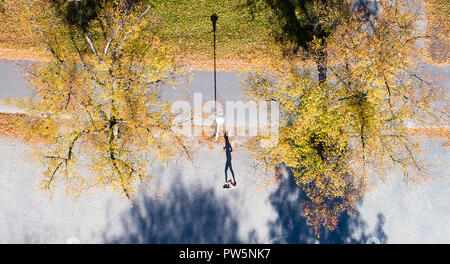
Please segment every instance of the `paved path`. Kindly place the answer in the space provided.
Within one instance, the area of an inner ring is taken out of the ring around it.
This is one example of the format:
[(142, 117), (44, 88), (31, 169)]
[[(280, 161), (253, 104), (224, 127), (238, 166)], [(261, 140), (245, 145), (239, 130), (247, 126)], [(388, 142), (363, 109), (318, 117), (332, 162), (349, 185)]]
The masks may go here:
[[(221, 143), (200, 149), (194, 156), (195, 164), (180, 160), (172, 160), (167, 167), (156, 166), (158, 177), (150, 187), (142, 190), (134, 205), (115, 194), (105, 192), (86, 197), (80, 201), (71, 201), (58, 191), (51, 202), (38, 190), (40, 175), (37, 167), (27, 160), (28, 146), (17, 140), (0, 136), (0, 243), (65, 243), (69, 241), (88, 243), (231, 243), (239, 242), (278, 243), (364, 243), (368, 242), (395, 243), (450, 243), (450, 195), (449, 150), (442, 147), (442, 143), (436, 140), (427, 141), (426, 145), (430, 148), (427, 159), (433, 162), (433, 174), (439, 177), (434, 182), (409, 189), (395, 176), (391, 182), (382, 183), (366, 197), (355, 217), (342, 217), (338, 230), (324, 235), (320, 241), (316, 240), (301, 214), (301, 192), (285, 173), (279, 185), (264, 191), (265, 180), (253, 167), (253, 162), (239, 143), (231, 137), (233, 147), (232, 160), (238, 184), (235, 190), (223, 190), (225, 158)], [(17, 76), (9, 64), (0, 64), (0, 95), (5, 96), (29, 96), (29, 91), (25, 89), (25, 82)], [(218, 73), (218, 93), (229, 99), (241, 99), (242, 92), (238, 84), (239, 78), (232, 73)], [(181, 99), (184, 88), (189, 93), (195, 90), (207, 93), (212, 79), (209, 72), (195, 72), (193, 82), (168, 95), (172, 100)], [(389, 173), (396, 176), (400, 173), (393, 168)]]

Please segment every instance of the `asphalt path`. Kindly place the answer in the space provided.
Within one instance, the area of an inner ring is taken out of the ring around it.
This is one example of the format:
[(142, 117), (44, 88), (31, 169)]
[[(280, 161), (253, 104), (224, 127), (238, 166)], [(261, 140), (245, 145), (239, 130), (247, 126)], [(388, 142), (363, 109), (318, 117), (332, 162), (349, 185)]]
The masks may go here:
[[(40, 175), (38, 165), (29, 161), (29, 146), (16, 139), (0, 136), (0, 243), (207, 243), (412, 243), (450, 243), (450, 206), (450, 193), (449, 152), (440, 140), (423, 140), (426, 160), (430, 162), (432, 174), (436, 179), (432, 182), (409, 187), (402, 181), (401, 172), (396, 168), (389, 169), (390, 181), (379, 182), (360, 204), (356, 216), (342, 216), (337, 231), (324, 233), (320, 240), (314, 238), (312, 229), (308, 226), (301, 214), (302, 193), (285, 170), (279, 184), (267, 186), (267, 182), (262, 172), (254, 168), (254, 162), (237, 139), (229, 138), (233, 147), (232, 163), (238, 185), (233, 189), (223, 189), (226, 158), (222, 138), (215, 144), (200, 147), (194, 154), (194, 164), (182, 159), (171, 160), (167, 166), (153, 165), (157, 173), (156, 179), (140, 191), (133, 203), (116, 194), (106, 191), (87, 195), (79, 201), (74, 201), (66, 197), (62, 189), (58, 187), (51, 200), (38, 190)], [(185, 94), (202, 93), (206, 101), (213, 98), (212, 73), (195, 71), (189, 83), (181, 83), (178, 90), (164, 89), (163, 98), (174, 101), (183, 99)], [(10, 63), (2, 63), (0, 67), (0, 98), (33, 96), (20, 72)], [(218, 72), (218, 90), (219, 100), (242, 100), (244, 94), (240, 85), (242, 79), (233, 72)], [(449, 82), (448, 67), (436, 67), (436, 74), (443, 77), (441, 82), (448, 92)], [(1, 106), (0, 112), (16, 112), (12, 108)]]

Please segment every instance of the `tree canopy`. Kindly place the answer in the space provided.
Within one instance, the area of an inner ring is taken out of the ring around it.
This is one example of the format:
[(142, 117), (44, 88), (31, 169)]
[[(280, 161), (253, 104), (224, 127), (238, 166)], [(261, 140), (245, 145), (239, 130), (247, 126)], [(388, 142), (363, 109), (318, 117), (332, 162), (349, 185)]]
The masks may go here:
[[(308, 44), (313, 59), (316, 51), (321, 50), (328, 55), (327, 78), (315, 77), (313, 70), (281, 66), (275, 71), (249, 74), (245, 85), (251, 98), (262, 100), (274, 100), (280, 103), (281, 118), (279, 142), (275, 147), (261, 148), (254, 152), (257, 159), (265, 162), (267, 166), (286, 165), (294, 175), (297, 183), (304, 191), (307, 198), (304, 204), (304, 214), (319, 236), (322, 226), (334, 231), (338, 223), (339, 217), (343, 212), (353, 213), (365, 193), (369, 181), (384, 177), (383, 171), (387, 166), (398, 165), (402, 168), (408, 180), (422, 179), (427, 175), (426, 168), (417, 157), (420, 149), (417, 141), (408, 135), (407, 130), (411, 125), (432, 126), (442, 125), (446, 115), (437, 111), (433, 103), (445, 97), (445, 93), (426, 78), (419, 66), (421, 51), (416, 40), (423, 37), (423, 32), (417, 30), (417, 15), (401, 2), (379, 1), (380, 12), (376, 16), (368, 14), (364, 9), (354, 10), (351, 5), (341, 6), (339, 13), (334, 13), (338, 22), (320, 42), (314, 34)], [(251, 149), (255, 150), (255, 145), (251, 144)]]
[[(255, 158), (268, 168), (287, 166), (307, 196), (301, 209), (318, 236), (323, 227), (334, 231), (343, 212), (353, 213), (366, 192), (371, 181), (384, 177), (384, 170), (395, 165), (403, 169), (406, 180), (413, 181), (427, 178), (427, 167), (418, 156), (420, 152), (419, 142), (407, 133), (410, 127), (436, 127), (446, 123), (446, 109), (438, 108), (437, 101), (446, 98), (446, 94), (429, 79), (422, 65), (427, 54), (422, 42), (431, 38), (418, 24), (422, 18), (417, 11), (416, 1), (268, 0), (228, 1), (224, 4), (210, 1), (90, 0), (71, 1), (61, 0), (24, 0), (25, 9), (9, 0), (0, 1), (0, 12), (9, 18), (0, 22), (0, 44), (45, 49), (45, 60), (25, 67), (29, 83), (36, 96), (14, 102), (29, 115), (20, 124), (20, 129), (40, 135), (46, 142), (35, 146), (35, 157), (41, 162), (43, 169), (42, 190), (52, 190), (58, 182), (64, 182), (67, 194), (77, 197), (91, 187), (107, 187), (132, 199), (138, 184), (153, 179), (148, 165), (150, 157), (166, 161), (179, 153), (189, 154), (189, 150), (171, 129), (174, 119), (169, 104), (160, 99), (161, 85), (168, 82), (175, 85), (184, 72), (179, 60), (181, 56), (199, 58), (198, 65), (211, 59), (203, 53), (211, 44), (209, 14), (219, 12), (222, 33), (218, 35), (224, 57), (231, 59), (233, 67), (245, 61), (259, 70), (249, 72), (245, 84), (249, 97), (258, 100), (274, 100), (280, 104), (281, 120), (278, 145), (264, 148), (251, 140), (249, 147)], [(439, 0), (430, 0), (435, 8), (430, 20), (439, 28), (439, 40), (446, 40), (445, 11), (448, 6)], [(180, 50), (174, 43), (184, 45), (184, 51), (177, 55)], [(446, 57), (436, 54), (438, 61), (445, 61)], [(87, 165), (88, 173), (79, 169)]]
[[(181, 138), (171, 131), (173, 116), (170, 111), (170, 105), (160, 99), (160, 83), (174, 82), (183, 72), (174, 58), (175, 48), (167, 44), (162, 44), (158, 37), (157, 26), (150, 13), (151, 5), (148, 1), (117, 0), (111, 1), (76, 1), (55, 0), (51, 1), (27, 1), (27, 8), (24, 12), (24, 21), (34, 25), (34, 36), (46, 49), (51, 60), (26, 67), (28, 80), (37, 97), (15, 102), (29, 115), (35, 118), (35, 122), (23, 123), (21, 128), (47, 135), (48, 143), (37, 147), (36, 156), (42, 163), (44, 177), (41, 186), (44, 190), (52, 190), (59, 179), (64, 182), (67, 194), (77, 197), (91, 186), (106, 187), (132, 198), (135, 192), (136, 184), (149, 181), (153, 175), (148, 170), (148, 161), (151, 154), (164, 161), (181, 151), (187, 151)], [(79, 165), (88, 165), (89, 173), (80, 173)]]

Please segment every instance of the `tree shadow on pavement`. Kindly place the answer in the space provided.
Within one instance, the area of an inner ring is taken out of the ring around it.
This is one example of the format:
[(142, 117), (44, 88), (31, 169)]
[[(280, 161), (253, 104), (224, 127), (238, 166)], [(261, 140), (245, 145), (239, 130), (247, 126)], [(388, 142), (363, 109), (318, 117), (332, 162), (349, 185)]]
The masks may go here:
[(270, 235), (272, 243), (304, 244), (305, 243), (341, 244), (346, 243), (354, 244), (367, 243), (387, 243), (387, 237), (383, 230), (384, 221), (384, 217), (380, 212), (378, 215), (375, 230), (371, 232), (367, 232), (367, 224), (363, 221), (358, 212), (355, 216), (350, 216), (345, 213), (340, 217), (338, 226), (333, 232), (326, 230), (322, 230), (320, 240), (315, 237), (313, 228), (307, 225), (306, 219), (302, 214), (303, 212), (302, 203), (305, 199), (305, 195), (301, 188), (296, 184), (293, 176), (290, 172), (281, 176), (281, 180), (277, 189), (271, 194), (269, 199), (271, 204), (277, 212), (278, 216), (277, 220), (271, 223), (270, 228)]
[[(151, 244), (177, 244), (192, 243), (196, 244), (209, 243), (260, 243), (254, 230), (249, 233), (245, 241), (241, 240), (238, 235), (239, 223), (228, 204), (217, 197), (213, 189), (200, 189), (192, 190), (184, 185), (178, 175), (163, 198), (157, 199), (144, 195), (138, 197), (131, 208), (123, 213), (121, 220), (122, 229), (119, 235), (111, 235), (107, 228), (103, 235), (103, 243), (121, 243), (134, 244), (138, 243)], [(367, 225), (358, 214), (351, 217), (345, 214), (341, 217), (337, 228), (334, 232), (322, 231), (320, 240), (316, 238), (312, 227), (308, 226), (306, 220), (302, 215), (302, 202), (305, 197), (299, 186), (295, 182), (292, 174), (283, 175), (278, 187), (269, 197), (270, 204), (276, 212), (278, 216), (276, 220), (268, 223), (269, 243), (288, 243), (292, 244), (313, 243), (387, 243), (387, 237), (383, 230), (384, 218), (382, 214), (378, 214), (376, 226), (371, 232), (366, 231)]]
[(357, 0), (353, 2), (351, 7), (353, 11), (360, 11), (364, 12), (364, 13), (367, 18), (371, 16), (376, 16), (379, 12), (379, 3), (375, 0)]
[(170, 189), (164, 197), (160, 199), (154, 199), (147, 196), (143, 196), (135, 202), (134, 206), (122, 216), (123, 231), (121, 235), (110, 238), (106, 232), (103, 235), (105, 243), (129, 243), (133, 244), (140, 243), (150, 244), (195, 243), (240, 243), (237, 233), (238, 223), (236, 219), (234, 219), (230, 209), (223, 201), (218, 200), (213, 189), (205, 190), (201, 189), (189, 192), (180, 180), (175, 180), (172, 184)]

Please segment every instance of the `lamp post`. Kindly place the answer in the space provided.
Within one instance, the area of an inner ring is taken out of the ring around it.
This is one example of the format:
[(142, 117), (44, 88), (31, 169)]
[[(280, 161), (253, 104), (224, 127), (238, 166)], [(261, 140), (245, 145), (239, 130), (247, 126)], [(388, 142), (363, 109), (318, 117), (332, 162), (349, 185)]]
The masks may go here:
[(225, 119), (223, 115), (217, 115), (217, 98), (216, 77), (216, 23), (218, 19), (218, 17), (216, 14), (212, 14), (210, 18), (212, 22), (213, 30), (213, 48), (214, 56), (213, 54), (214, 60), (214, 97), (215, 107), (214, 112), (215, 110), (215, 116), (216, 128), (215, 139), (217, 142), (220, 126), (220, 125), (224, 123)]

